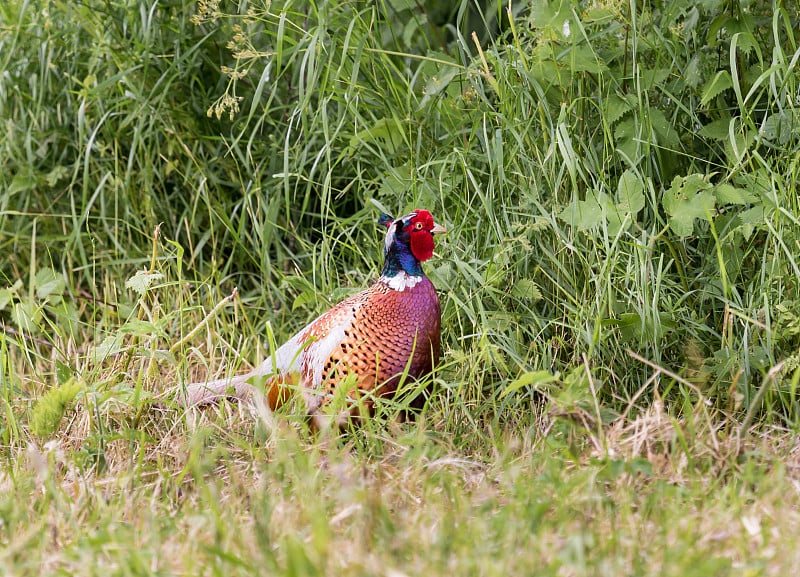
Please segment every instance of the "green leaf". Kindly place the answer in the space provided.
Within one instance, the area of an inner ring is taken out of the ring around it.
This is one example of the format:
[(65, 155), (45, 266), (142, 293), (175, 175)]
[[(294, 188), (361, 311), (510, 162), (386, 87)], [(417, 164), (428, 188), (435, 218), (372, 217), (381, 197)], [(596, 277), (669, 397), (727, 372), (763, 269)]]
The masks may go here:
[(101, 343), (93, 348), (93, 360), (97, 362), (101, 361), (112, 355), (116, 354), (122, 351), (123, 345), (121, 334), (116, 334), (105, 337)]
[(631, 165), (636, 165), (642, 154), (637, 122), (635, 118), (628, 118), (619, 122), (614, 133), (618, 154), (622, 155)]
[(626, 170), (621, 176), (618, 183), (617, 194), (617, 201), (616, 205), (619, 210), (625, 213), (629, 213), (634, 216), (645, 207), (644, 185), (640, 178), (632, 170)]
[(12, 320), (19, 330), (28, 333), (35, 334), (39, 332), (40, 328), (37, 324), (42, 313), (33, 302), (27, 300), (15, 303), (12, 309)]
[(748, 239), (756, 229), (762, 227), (765, 222), (763, 206), (759, 205), (747, 210), (746, 210), (738, 214), (738, 217), (741, 223), (740, 229), (745, 239)]
[(454, 78), (455, 78), (461, 73), (455, 62), (453, 66), (442, 66), (437, 74), (431, 77), (427, 82), (424, 89), (422, 98), (418, 107), (420, 109), (424, 108), (432, 98), (440, 93), (448, 87)]
[(674, 178), (670, 189), (665, 192), (662, 203), (667, 213), (670, 217), (669, 222), (671, 229), (680, 237), (685, 237), (692, 234), (694, 221), (698, 218), (708, 220), (712, 215), (715, 204), (715, 198), (712, 185), (705, 181), (701, 174), (693, 174), (685, 177), (678, 176)]
[(0, 289), (0, 311), (4, 310), (11, 300), (15, 293), (16, 292), (9, 288)]
[(783, 110), (775, 114), (770, 115), (765, 121), (761, 130), (761, 134), (764, 139), (783, 145), (796, 136), (797, 132), (797, 127), (800, 123), (800, 115), (797, 111)]
[(636, 341), (640, 343), (651, 343), (659, 340), (664, 337), (669, 330), (675, 327), (675, 321), (666, 313), (659, 311), (655, 317), (649, 315), (645, 317), (643, 317), (636, 313), (622, 313), (618, 319), (609, 319), (603, 324), (614, 325), (618, 326), (622, 339), (626, 341)]
[(136, 272), (134, 276), (129, 278), (126, 282), (125, 287), (133, 290), (141, 296), (143, 296), (150, 288), (154, 283), (163, 279), (164, 275), (160, 273), (153, 273), (146, 270), (141, 270)]
[(317, 291), (314, 289), (310, 289), (302, 292), (297, 295), (293, 302), (292, 309), (293, 311), (297, 309), (315, 301), (317, 297)]
[(374, 143), (383, 144), (386, 151), (392, 153), (396, 152), (401, 146), (404, 140), (403, 127), (399, 121), (393, 118), (383, 118), (378, 120), (370, 127), (360, 131), (351, 137), (349, 143), (349, 149), (354, 150), (358, 148), (363, 144), (367, 144)]
[(558, 214), (558, 218), (565, 222), (579, 231), (584, 231), (592, 228), (598, 225), (604, 221), (604, 216), (603, 211), (598, 201), (593, 197), (583, 201), (574, 201)]
[(63, 295), (65, 284), (63, 276), (52, 269), (46, 267), (38, 270), (34, 278), (36, 294), (40, 299), (44, 299), (52, 295)]
[(717, 200), (720, 204), (732, 204), (743, 205), (752, 204), (759, 201), (759, 197), (755, 194), (745, 189), (735, 187), (729, 184), (720, 184), (715, 187), (715, 192)]
[(31, 174), (21, 174), (21, 173), (14, 176), (8, 189), (7, 190), (7, 194), (11, 195), (20, 192), (31, 190), (36, 186), (36, 180)]
[(722, 70), (717, 73), (704, 87), (701, 98), (701, 106), (704, 106), (722, 92), (733, 87), (733, 82), (730, 73), (726, 70)]
[(588, 72), (594, 74), (599, 74), (607, 69), (605, 63), (600, 60), (600, 56), (588, 45), (580, 45), (572, 49), (564, 58), (564, 62), (571, 72)]
[(700, 136), (716, 140), (727, 140), (729, 136), (729, 131), (731, 118), (728, 117), (710, 122), (702, 127), (699, 132)]
[(58, 182), (69, 176), (69, 172), (68, 168), (62, 165), (58, 165), (48, 172), (45, 176), (45, 181), (51, 188), (56, 186)]
[(604, 116), (609, 124), (613, 124), (632, 108), (632, 105), (630, 101), (615, 94), (611, 94), (605, 101), (604, 108)]
[(542, 294), (537, 284), (533, 280), (525, 278), (517, 279), (512, 288), (512, 294), (515, 298), (522, 299), (528, 299), (534, 301), (542, 300)]
[(661, 110), (652, 107), (649, 111), (649, 116), (650, 124), (653, 130), (658, 137), (659, 144), (663, 147), (674, 148), (678, 146), (680, 142), (679, 135), (665, 115)]
[(541, 385), (552, 383), (557, 381), (559, 377), (543, 370), (525, 373), (510, 383), (503, 391), (500, 395), (500, 399), (508, 395), (525, 387), (530, 387), (537, 388)]
[(649, 90), (661, 84), (669, 75), (670, 70), (667, 68), (652, 69), (645, 69), (641, 71), (641, 85), (645, 90)]

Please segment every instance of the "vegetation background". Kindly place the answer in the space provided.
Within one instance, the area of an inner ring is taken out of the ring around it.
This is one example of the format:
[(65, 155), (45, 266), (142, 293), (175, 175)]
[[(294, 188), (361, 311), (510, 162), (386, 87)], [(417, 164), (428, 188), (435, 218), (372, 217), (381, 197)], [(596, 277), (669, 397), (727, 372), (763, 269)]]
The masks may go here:
[[(7, 575), (681, 575), (791, 575), (800, 570), (800, 464), (798, 387), (800, 358), (800, 209), (800, 89), (797, 4), (788, 0), (441, 2), (412, 1), (12, 0), (0, 4), (0, 455), (0, 571)], [(415, 423), (399, 425), (391, 418), (403, 401), (383, 407), (385, 416), (352, 431), (311, 436), (297, 413), (253, 415), (235, 404), (188, 414), (171, 403), (175, 384), (243, 370), (336, 301), (368, 284), (379, 273), (382, 238), (375, 221), (381, 210), (397, 214), (425, 206), (450, 230), (426, 270), (440, 291), (443, 308), (443, 360), (434, 377), (436, 394)]]

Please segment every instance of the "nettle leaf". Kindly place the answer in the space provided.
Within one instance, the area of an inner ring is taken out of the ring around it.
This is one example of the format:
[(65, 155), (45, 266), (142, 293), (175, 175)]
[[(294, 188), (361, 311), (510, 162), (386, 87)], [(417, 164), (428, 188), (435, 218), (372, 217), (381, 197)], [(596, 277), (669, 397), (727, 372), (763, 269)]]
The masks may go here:
[(97, 362), (103, 360), (112, 355), (117, 354), (123, 350), (123, 334), (115, 334), (106, 336), (101, 343), (93, 347), (92, 354), (93, 359)]
[(162, 280), (165, 276), (163, 274), (150, 272), (146, 270), (141, 270), (127, 280), (125, 286), (128, 288), (133, 290), (141, 296), (145, 294), (155, 282)]
[(729, 133), (731, 118), (724, 118), (710, 122), (704, 126), (699, 130), (699, 135), (703, 137), (715, 140), (727, 140), (729, 136)]
[(516, 280), (513, 284), (511, 293), (515, 298), (524, 299), (528, 299), (532, 301), (537, 301), (542, 300), (543, 296), (537, 284), (533, 280), (526, 278), (522, 278)]
[(649, 113), (650, 124), (653, 130), (659, 138), (659, 145), (666, 147), (677, 147), (680, 142), (679, 136), (677, 132), (660, 109), (650, 108)]
[(23, 285), (23, 281), (18, 278), (11, 287), (0, 289), (0, 311), (4, 310), (5, 308), (19, 292)]
[(750, 131), (745, 133), (735, 133), (732, 139), (728, 139), (725, 144), (725, 151), (729, 158), (733, 160), (737, 163), (741, 162), (747, 152), (755, 142), (758, 134), (754, 131)]
[(38, 270), (34, 278), (36, 294), (40, 299), (44, 299), (52, 295), (56, 295), (60, 296), (64, 293), (65, 283), (63, 276), (50, 268), (43, 268)]
[(554, 2), (535, 2), (531, 4), (530, 11), (531, 23), (537, 28), (543, 29), (546, 31), (561, 32), (564, 22), (569, 19), (571, 12), (571, 4), (562, 0)]
[(764, 210), (763, 206), (759, 205), (738, 214), (738, 217), (741, 223), (740, 229), (745, 239), (748, 239), (756, 229), (764, 225), (765, 220), (764, 215)]
[(685, 177), (678, 176), (674, 178), (670, 189), (665, 192), (662, 202), (663, 206), (670, 218), (669, 223), (672, 230), (680, 237), (685, 237), (692, 234), (695, 219), (709, 220), (712, 216), (715, 204), (715, 197), (712, 185), (705, 180), (702, 174), (692, 174)]
[(661, 68), (657, 69), (644, 69), (641, 74), (641, 84), (644, 89), (648, 90), (659, 85), (668, 77), (670, 70), (666, 68)]
[(565, 56), (563, 61), (571, 72), (588, 72), (594, 74), (599, 74), (607, 69), (606, 65), (601, 60), (598, 54), (588, 45), (581, 45), (575, 47)]
[(701, 106), (705, 106), (709, 102), (724, 91), (733, 87), (733, 82), (730, 73), (726, 70), (721, 70), (704, 86), (701, 98)]
[(613, 124), (632, 108), (632, 104), (627, 100), (615, 94), (611, 94), (605, 101), (604, 110), (604, 116), (609, 124)]
[(721, 184), (716, 186), (715, 191), (716, 197), (720, 204), (734, 204), (741, 205), (752, 204), (759, 201), (759, 197), (755, 194), (745, 189), (735, 187), (729, 184)]

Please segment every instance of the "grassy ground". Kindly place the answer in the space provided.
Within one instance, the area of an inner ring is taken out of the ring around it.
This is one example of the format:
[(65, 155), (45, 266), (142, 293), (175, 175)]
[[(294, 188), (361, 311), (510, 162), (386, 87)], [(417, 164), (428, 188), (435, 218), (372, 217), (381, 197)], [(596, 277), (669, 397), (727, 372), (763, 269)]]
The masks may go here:
[[(381, 3), (124, 1), (30, 2), (0, 4), (0, 411), (0, 572), (9, 575), (620, 575), (788, 575), (797, 573), (800, 515), (798, 250), (798, 21), (794, 10), (731, 1), (626, 3)], [(381, 264), (380, 211), (402, 214), (420, 205), (450, 229), (427, 268), (443, 304), (443, 359), (433, 378), (436, 394), (415, 423), (398, 424), (393, 416), (403, 402), (385, 404), (380, 418), (345, 433), (312, 435), (292, 406), (274, 416), (235, 405), (188, 413), (173, 403), (175, 384), (245, 370), (331, 304), (372, 282)]]

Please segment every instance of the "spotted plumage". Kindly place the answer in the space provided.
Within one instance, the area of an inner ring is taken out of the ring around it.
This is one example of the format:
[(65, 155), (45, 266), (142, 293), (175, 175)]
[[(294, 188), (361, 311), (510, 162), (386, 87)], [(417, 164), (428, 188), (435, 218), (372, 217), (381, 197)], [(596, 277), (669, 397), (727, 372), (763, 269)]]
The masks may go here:
[(264, 392), (270, 408), (275, 408), (288, 399), (288, 382), (299, 385), (308, 413), (314, 416), (344, 378), (355, 378), (356, 391), (371, 392), (372, 396), (386, 397), (394, 394), (404, 373), (413, 380), (427, 375), (438, 361), (440, 352), (440, 306), (434, 286), (422, 271), (421, 264), (432, 256), (434, 247), (433, 235), (446, 231), (436, 224), (428, 211), (416, 210), (396, 220), (384, 214), (378, 222), (387, 228), (384, 250), (384, 265), (381, 277), (367, 289), (344, 300), (303, 328), (251, 373), (233, 378), (189, 385), (183, 400), (189, 406), (211, 403), (225, 396), (246, 399), (254, 393), (253, 377), (267, 377)]

